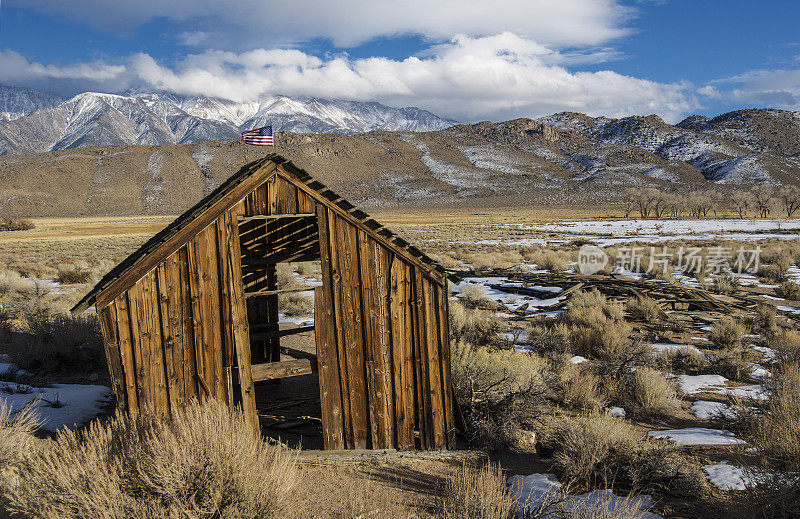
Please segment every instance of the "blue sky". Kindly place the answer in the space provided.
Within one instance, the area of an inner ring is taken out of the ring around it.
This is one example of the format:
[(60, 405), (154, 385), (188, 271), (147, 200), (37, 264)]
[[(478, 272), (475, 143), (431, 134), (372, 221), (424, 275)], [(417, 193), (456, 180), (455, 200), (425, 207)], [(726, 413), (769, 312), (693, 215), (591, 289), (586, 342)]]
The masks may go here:
[(744, 107), (773, 107), (800, 110), (800, 1), (686, 0), (558, 0), (497, 0), (493, 2), (408, 0), (404, 2), (341, 0), (335, 3), (318, 0), (283, 1), (141, 0), (134, 2), (99, 0), (7, 0), (0, 5), (0, 83), (32, 87), (68, 96), (86, 90), (121, 92), (133, 88), (165, 90), (187, 95), (205, 94), (240, 101), (279, 94), (376, 101), (396, 106), (417, 106), (460, 121), (493, 120), (539, 116), (565, 110), (612, 116), (656, 113), (673, 122), (692, 113), (711, 115)]

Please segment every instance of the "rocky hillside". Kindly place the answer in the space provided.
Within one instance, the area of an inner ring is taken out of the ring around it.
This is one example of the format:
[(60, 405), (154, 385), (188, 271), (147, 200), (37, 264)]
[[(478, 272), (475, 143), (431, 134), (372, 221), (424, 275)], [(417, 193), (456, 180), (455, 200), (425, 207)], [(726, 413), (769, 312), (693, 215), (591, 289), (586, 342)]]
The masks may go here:
[(315, 133), (359, 133), (378, 129), (421, 131), (444, 129), (456, 123), (417, 108), (393, 108), (378, 103), (315, 99), (296, 99), (283, 96), (268, 97), (256, 101), (240, 103), (202, 96), (188, 97), (166, 93), (132, 92), (121, 95), (86, 92), (67, 100), (29, 89), (0, 86), (0, 154), (25, 154), (98, 145), (145, 144), (179, 144), (238, 137), (241, 131), (265, 125), (271, 121), (275, 130)]
[(0, 157), (0, 213), (31, 216), (42, 215), (173, 214), (185, 209), (246, 163), (272, 151), (280, 153), (363, 207), (483, 207), (540, 204), (573, 204), (616, 201), (627, 186), (656, 187), (665, 191), (687, 192), (708, 187), (724, 190), (757, 184), (796, 185), (800, 182), (800, 119), (797, 113), (774, 110), (747, 110), (708, 119), (694, 116), (672, 126), (655, 116), (617, 119), (595, 118), (573, 113), (560, 113), (537, 120), (520, 119), (499, 123), (485, 122), (426, 132), (378, 131), (355, 134), (277, 133), (275, 149), (246, 146), (235, 140), (218, 140), (192, 144), (95, 146), (37, 154)]

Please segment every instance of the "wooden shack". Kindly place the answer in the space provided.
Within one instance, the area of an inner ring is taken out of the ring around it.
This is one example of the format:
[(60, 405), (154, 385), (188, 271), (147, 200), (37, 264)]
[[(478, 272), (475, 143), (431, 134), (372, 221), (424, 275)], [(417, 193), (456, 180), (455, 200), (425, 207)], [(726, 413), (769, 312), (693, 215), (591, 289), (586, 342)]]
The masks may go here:
[[(241, 405), (254, 432), (261, 430), (255, 396), (260, 381), (315, 371), (318, 377), (323, 442), (326, 449), (385, 448), (410, 449), (442, 449), (454, 446), (456, 408), (451, 387), (446, 273), (438, 264), (283, 158), (273, 154), (247, 165), (108, 273), (72, 310), (76, 314), (95, 304), (100, 320), (113, 387), (119, 407), (134, 414), (142, 410), (167, 413), (194, 399), (213, 398), (230, 406)], [(320, 260), (322, 286), (315, 289), (314, 335), (317, 354), (281, 361), (281, 337), (298, 331), (279, 327), (276, 264), (280, 262)]]

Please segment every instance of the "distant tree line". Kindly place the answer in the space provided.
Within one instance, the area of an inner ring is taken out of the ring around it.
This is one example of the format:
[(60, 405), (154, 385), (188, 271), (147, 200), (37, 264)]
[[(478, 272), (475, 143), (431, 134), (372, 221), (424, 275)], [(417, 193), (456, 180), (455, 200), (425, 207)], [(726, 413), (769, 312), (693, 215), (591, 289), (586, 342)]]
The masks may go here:
[(737, 214), (740, 218), (753, 217), (766, 218), (784, 216), (791, 219), (796, 213), (800, 217), (800, 189), (793, 187), (782, 187), (778, 189), (772, 186), (758, 185), (748, 189), (739, 189), (729, 192), (710, 190), (688, 192), (666, 192), (653, 187), (642, 188), (634, 187), (626, 189), (623, 196), (623, 206), (626, 218), (637, 215), (641, 218), (678, 218), (682, 217), (701, 218), (728, 213)]

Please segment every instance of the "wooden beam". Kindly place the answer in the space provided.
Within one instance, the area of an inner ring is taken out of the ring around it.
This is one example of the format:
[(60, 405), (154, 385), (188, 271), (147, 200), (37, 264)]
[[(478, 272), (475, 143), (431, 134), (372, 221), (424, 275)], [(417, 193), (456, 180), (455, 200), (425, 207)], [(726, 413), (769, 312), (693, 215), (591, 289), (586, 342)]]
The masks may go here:
[(305, 287), (307, 288), (289, 289), (263, 290), (252, 292), (245, 292), (245, 298), (264, 296), (269, 296), (288, 293), (294, 293), (312, 291), (314, 290), (314, 287)]
[(317, 355), (303, 351), (298, 349), (285, 346), (280, 346), (280, 352), (291, 357), (298, 359), (307, 359), (316, 363), (317, 359)]
[(251, 340), (255, 340), (276, 338), (291, 335), (302, 333), (310, 331), (314, 329), (314, 325), (309, 325), (305, 326), (301, 326), (296, 328), (280, 330), (271, 331), (259, 333), (254, 333), (250, 335)]
[(312, 373), (311, 362), (307, 359), (299, 359), (299, 360), (254, 364), (251, 367), (251, 374), (253, 382), (257, 382), (288, 377), (303, 375)]
[(315, 213), (292, 213), (288, 214), (259, 215), (241, 216), (239, 218), (240, 222), (256, 220), (275, 220), (285, 218), (299, 218), (316, 217)]

